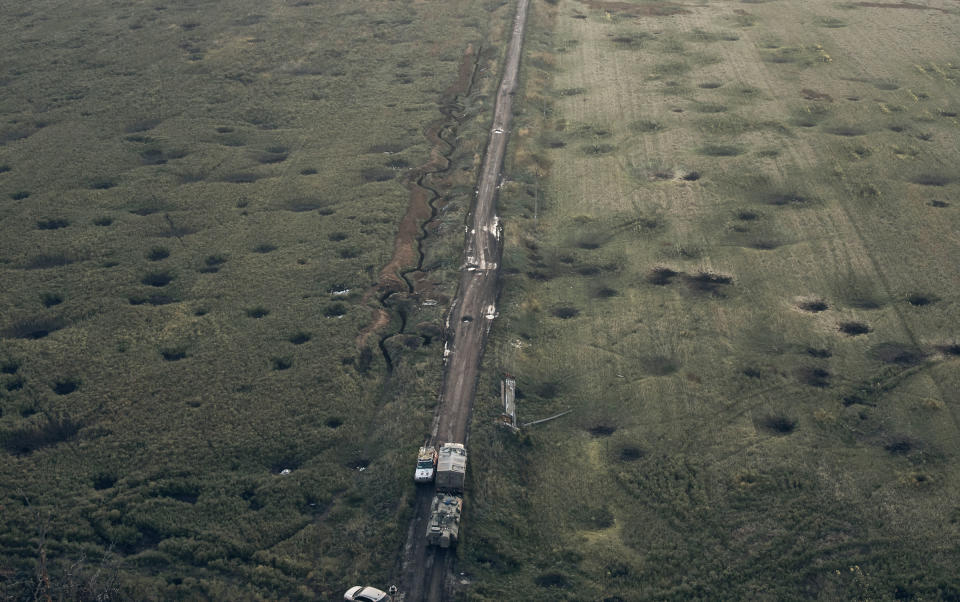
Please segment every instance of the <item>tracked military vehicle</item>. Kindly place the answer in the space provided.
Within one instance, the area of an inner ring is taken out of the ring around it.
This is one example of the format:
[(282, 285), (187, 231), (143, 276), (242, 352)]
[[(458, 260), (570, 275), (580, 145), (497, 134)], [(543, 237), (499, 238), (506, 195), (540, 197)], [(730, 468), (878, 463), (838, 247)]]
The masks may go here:
[(462, 498), (458, 495), (438, 493), (433, 500), (431, 508), (431, 516), (427, 531), (427, 545), (438, 546), (442, 548), (448, 548), (456, 545), (459, 533), (459, 526), (462, 509)]

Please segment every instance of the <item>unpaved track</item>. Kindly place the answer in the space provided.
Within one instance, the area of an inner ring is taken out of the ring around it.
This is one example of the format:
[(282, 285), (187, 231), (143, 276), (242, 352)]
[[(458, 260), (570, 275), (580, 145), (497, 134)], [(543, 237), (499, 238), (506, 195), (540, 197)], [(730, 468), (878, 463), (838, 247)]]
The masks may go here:
[[(466, 442), (468, 423), (475, 392), (476, 379), (486, 339), (493, 321), (498, 290), (499, 264), (502, 252), (502, 230), (495, 210), (498, 185), (508, 138), (529, 0), (519, 0), (505, 62), (502, 80), (498, 90), (489, 140), (477, 185), (477, 196), (466, 235), (465, 258), (457, 295), (451, 306), (446, 326), (445, 373), (431, 443)], [(416, 512), (409, 529), (402, 567), (402, 589), (410, 602), (423, 600), (434, 601), (448, 599), (446, 581), (454, 562), (454, 553), (425, 546), (425, 534), (432, 492), (432, 488), (422, 488), (416, 499)], [(461, 532), (465, 532), (467, 525), (462, 525)]]

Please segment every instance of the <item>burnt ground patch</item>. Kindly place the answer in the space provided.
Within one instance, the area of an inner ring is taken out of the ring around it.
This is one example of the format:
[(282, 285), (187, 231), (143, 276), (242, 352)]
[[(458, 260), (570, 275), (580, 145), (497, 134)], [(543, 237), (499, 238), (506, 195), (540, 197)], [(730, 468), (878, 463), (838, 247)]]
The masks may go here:
[(185, 348), (181, 347), (174, 347), (170, 348), (165, 348), (160, 350), (160, 354), (165, 361), (178, 361), (187, 357), (187, 352)]
[(339, 417), (334, 416), (327, 419), (324, 424), (329, 428), (334, 429), (339, 428), (345, 422)]
[(855, 336), (869, 333), (871, 328), (865, 323), (857, 321), (847, 321), (839, 324), (838, 327), (839, 331), (849, 336)]
[(918, 347), (908, 344), (893, 342), (883, 342), (873, 347), (868, 351), (868, 355), (872, 358), (887, 364), (894, 364), (904, 366), (910, 366), (917, 365), (923, 362), (926, 357), (926, 353)]
[(796, 428), (796, 420), (784, 414), (775, 413), (766, 415), (759, 419), (757, 423), (758, 427), (774, 435), (781, 436), (788, 435), (794, 432)]

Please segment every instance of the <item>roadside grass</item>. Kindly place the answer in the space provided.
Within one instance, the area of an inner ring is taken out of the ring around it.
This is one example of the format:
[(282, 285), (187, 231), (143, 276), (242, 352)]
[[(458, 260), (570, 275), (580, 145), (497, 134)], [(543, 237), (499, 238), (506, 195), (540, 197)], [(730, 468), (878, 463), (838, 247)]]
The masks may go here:
[[(885, 29), (844, 14), (842, 24), (827, 2), (793, 8), (753, 2), (729, 21), (708, 20), (720, 8), (707, 4), (702, 15), (644, 19), (629, 27), (589, 10), (590, 19), (570, 19), (584, 5), (560, 0), (555, 8), (535, 3), (529, 40), (577, 37), (579, 53), (563, 53), (558, 71), (523, 67), (524, 95), (548, 95), (552, 89), (587, 89), (589, 98), (558, 96), (550, 115), (522, 106), (515, 129), (542, 132), (536, 137), (514, 137), (500, 203), (505, 229), (503, 289), (474, 408), (464, 537), (458, 551), (466, 599), (498, 600), (523, 590), (525, 599), (950, 598), (960, 593), (955, 546), (957, 491), (956, 339), (957, 275), (952, 271), (958, 198), (956, 149), (949, 145), (956, 124), (935, 120), (925, 103), (956, 104), (956, 88), (934, 83), (908, 59), (869, 53), (885, 47)], [(558, 419), (513, 433), (499, 427), (499, 380), (505, 372), (516, 376), (520, 423), (571, 411)], [(723, 61), (700, 67), (686, 56), (700, 37), (720, 36), (736, 25), (739, 40), (708, 45)], [(608, 154), (584, 154), (579, 123), (604, 132), (592, 143), (612, 146)], [(601, 69), (589, 49), (610, 47), (610, 35), (644, 40), (642, 52), (626, 52), (633, 42), (615, 42)], [(814, 38), (799, 34), (785, 23), (808, 17), (819, 24)], [(921, 22), (912, 22), (909, 39), (924, 39)], [(643, 34), (658, 31), (671, 44), (661, 45)], [(855, 24), (870, 39), (848, 41)], [(905, 88), (928, 95), (911, 101)], [(952, 56), (948, 43), (936, 52)]]
[[(407, 474), (412, 452), (428, 432), (440, 376), (442, 305), (410, 310), (416, 329), (404, 339), (389, 376), (375, 340), (358, 350), (355, 338), (371, 320), (372, 304), (364, 297), (393, 253), (393, 239), (410, 197), (403, 178), (430, 158), (425, 126), (442, 117), (437, 102), (454, 80), (467, 44), (495, 43), (508, 11), (492, 5), (460, 2), (416, 6), (292, 3), (268, 12), (255, 3), (241, 2), (212, 9), (191, 6), (61, 7), (55, 14), (43, 9), (0, 8), (7, 27), (0, 153), (0, 303), (5, 308), (0, 323), (0, 499), (5, 521), (0, 543), (0, 597), (22, 598), (36, 591), (41, 545), (55, 599), (78, 591), (125, 599), (333, 599), (355, 583), (389, 583), (406, 534), (414, 488)], [(472, 189), (472, 173), (497, 57), (487, 51), (474, 98), (462, 99), (468, 112), (435, 239), (425, 262), (438, 291), (450, 299), (461, 252), (463, 218)]]

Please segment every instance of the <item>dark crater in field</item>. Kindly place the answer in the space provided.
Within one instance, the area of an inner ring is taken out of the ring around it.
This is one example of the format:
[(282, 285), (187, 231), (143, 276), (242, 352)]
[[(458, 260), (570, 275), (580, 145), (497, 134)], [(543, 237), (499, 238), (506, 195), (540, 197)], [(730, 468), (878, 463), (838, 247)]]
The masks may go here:
[(146, 254), (146, 258), (151, 261), (159, 261), (165, 259), (170, 256), (170, 252), (168, 248), (162, 247), (154, 247)]
[(807, 385), (819, 388), (825, 388), (830, 386), (830, 372), (823, 368), (803, 367), (797, 370), (797, 377), (800, 382)]
[(270, 314), (270, 310), (261, 306), (246, 309), (245, 312), (247, 316), (256, 319), (260, 319)]
[(99, 491), (112, 488), (118, 480), (117, 474), (106, 472), (101, 472), (94, 475), (92, 479), (92, 485), (94, 489)]
[(633, 446), (624, 446), (619, 452), (617, 456), (619, 461), (624, 462), (631, 462), (636, 461), (646, 456), (647, 452), (641, 448)]
[(673, 278), (679, 275), (679, 272), (663, 266), (658, 266), (653, 269), (647, 277), (647, 281), (651, 284), (661, 286), (663, 286), (671, 284)]
[(51, 333), (66, 327), (66, 322), (59, 318), (53, 318), (42, 317), (38, 318), (29, 318), (17, 321), (1, 331), (0, 336), (7, 338), (32, 339), (38, 339), (46, 337)]
[(948, 344), (937, 346), (937, 350), (946, 355), (955, 356), (960, 356), (960, 344), (952, 343), (953, 344)]
[(330, 318), (342, 316), (347, 313), (347, 308), (345, 304), (341, 303), (335, 303), (326, 307), (323, 313), (324, 316)]
[(263, 243), (253, 248), (252, 251), (258, 253), (264, 254), (269, 253), (277, 249), (277, 246), (267, 243)]
[(850, 336), (855, 336), (865, 334), (870, 332), (870, 329), (868, 325), (862, 322), (853, 321), (839, 323), (838, 327), (839, 331)]
[(894, 364), (904, 366), (911, 366), (921, 364), (925, 359), (927, 354), (919, 348), (913, 345), (893, 342), (885, 342), (874, 346), (868, 351), (868, 355), (872, 358), (887, 364)]
[(44, 254), (33, 256), (20, 266), (21, 269), (29, 270), (48, 269), (70, 265), (79, 261), (79, 258), (63, 253), (57, 253), (55, 254)]
[(272, 370), (277, 371), (283, 371), (288, 369), (292, 367), (292, 359), (284, 357), (275, 357), (271, 359), (271, 366)]
[(797, 307), (805, 311), (813, 313), (818, 313), (829, 309), (829, 305), (823, 299), (815, 299), (811, 300), (805, 300), (797, 304)]
[(56, 445), (73, 439), (77, 434), (82, 426), (80, 422), (76, 421), (69, 417), (57, 416), (59, 417), (48, 417), (45, 423), (34, 426), (4, 431), (0, 440), (4, 449), (9, 453), (15, 455), (27, 455), (39, 449)]
[(796, 420), (783, 414), (770, 414), (763, 417), (758, 421), (757, 426), (762, 429), (778, 436), (788, 435), (794, 432), (796, 428)]
[(886, 451), (893, 455), (907, 455), (921, 447), (921, 442), (911, 437), (904, 435), (893, 435), (887, 439), (883, 446)]
[(319, 210), (326, 208), (329, 204), (328, 202), (314, 199), (299, 199), (290, 201), (283, 206), (282, 209), (293, 212), (301, 213)]
[(539, 575), (534, 579), (536, 585), (543, 588), (569, 589), (573, 585), (567, 576), (557, 572), (552, 572)]
[(700, 272), (694, 275), (683, 274), (684, 279), (692, 291), (699, 293), (708, 294), (714, 296), (723, 296), (723, 288), (731, 284), (733, 280), (731, 276), (709, 272)]
[(339, 417), (331, 417), (326, 420), (324, 424), (329, 428), (334, 429), (338, 428), (342, 425), (344, 421)]
[(152, 272), (147, 274), (142, 277), (141, 282), (142, 284), (155, 287), (163, 287), (168, 285), (174, 278), (172, 274), (165, 272)]
[(228, 183), (245, 184), (253, 183), (260, 179), (260, 175), (250, 172), (239, 172), (237, 173), (229, 174), (223, 177), (223, 181)]
[(832, 357), (832, 352), (828, 349), (824, 349), (811, 347), (806, 349), (806, 352), (809, 356), (820, 359), (824, 359)]
[(949, 176), (941, 174), (922, 174), (912, 178), (912, 182), (919, 185), (939, 187), (945, 186), (953, 180)]
[(289, 342), (295, 345), (301, 345), (310, 341), (312, 337), (310, 333), (301, 331), (291, 335), (288, 339)]
[(38, 230), (55, 230), (67, 227), (71, 223), (66, 219), (59, 218), (57, 219), (40, 220), (35, 223)]
[(128, 300), (131, 305), (142, 305), (146, 304), (154, 306), (161, 306), (177, 302), (179, 300), (169, 295), (159, 294), (152, 294), (148, 296), (137, 295), (129, 297)]
[(666, 376), (674, 373), (679, 369), (680, 365), (678, 361), (674, 358), (662, 355), (652, 355), (641, 358), (640, 362), (644, 371), (648, 374), (655, 376)]
[(907, 299), (908, 303), (916, 307), (920, 307), (929, 305), (936, 302), (936, 298), (932, 295), (917, 293), (915, 293), (908, 296)]
[(46, 292), (41, 294), (40, 299), (45, 308), (49, 308), (61, 304), (64, 300), (63, 296), (59, 294), (50, 292)]
[(67, 395), (76, 391), (80, 385), (80, 381), (75, 379), (66, 379), (55, 381), (51, 388), (56, 395)]
[(587, 431), (594, 437), (608, 437), (612, 435), (618, 428), (615, 426), (601, 424), (588, 428)]
[(576, 317), (580, 314), (580, 310), (574, 307), (570, 306), (561, 306), (553, 309), (551, 313), (558, 318), (564, 319), (568, 319)]
[(161, 349), (160, 354), (165, 361), (178, 361), (187, 357), (187, 353), (185, 349), (181, 347), (174, 348), (169, 348)]

